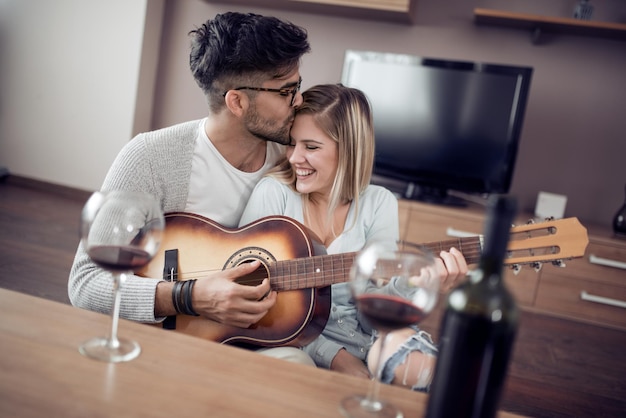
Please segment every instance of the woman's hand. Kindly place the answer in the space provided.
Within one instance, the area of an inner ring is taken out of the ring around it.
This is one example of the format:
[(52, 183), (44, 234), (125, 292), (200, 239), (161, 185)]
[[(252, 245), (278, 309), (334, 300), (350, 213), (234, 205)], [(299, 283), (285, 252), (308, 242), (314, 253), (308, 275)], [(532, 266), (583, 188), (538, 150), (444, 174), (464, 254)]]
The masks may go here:
[(366, 366), (363, 361), (351, 354), (345, 349), (340, 349), (333, 359), (330, 366), (330, 370), (338, 371), (343, 373), (352, 375), (358, 377), (369, 379), (371, 376)]
[(461, 280), (465, 278), (468, 272), (468, 268), (467, 263), (462, 253), (456, 248), (452, 247), (449, 251), (441, 251), (438, 258), (436, 258), (437, 269), (441, 282), (441, 290), (448, 291), (457, 285)]

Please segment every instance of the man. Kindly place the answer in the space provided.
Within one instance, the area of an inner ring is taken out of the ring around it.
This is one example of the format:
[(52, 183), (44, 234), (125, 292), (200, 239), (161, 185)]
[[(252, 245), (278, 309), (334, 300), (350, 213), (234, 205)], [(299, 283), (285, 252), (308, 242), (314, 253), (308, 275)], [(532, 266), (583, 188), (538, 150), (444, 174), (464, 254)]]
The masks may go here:
[[(252, 189), (263, 175), (284, 152), (282, 145), (289, 144), (289, 134), (296, 107), (301, 102), (299, 65), (302, 55), (310, 51), (306, 30), (287, 22), (265, 16), (229, 12), (217, 16), (191, 32), (190, 66), (193, 76), (205, 95), (209, 112), (206, 118), (138, 135), (123, 148), (111, 167), (103, 183), (102, 190), (138, 190), (151, 193), (159, 199), (164, 212), (183, 211), (203, 215), (227, 227), (236, 227)], [(276, 302), (276, 293), (271, 291), (268, 279), (258, 286), (246, 286), (235, 283), (235, 279), (251, 272), (259, 266), (257, 261), (213, 274), (210, 280), (196, 280), (190, 295), (190, 305), (195, 313), (217, 322), (246, 328), (259, 321)], [(131, 276), (123, 284), (120, 315), (124, 318), (147, 323), (157, 323), (177, 313), (172, 297), (174, 284), (160, 279)], [(74, 306), (101, 312), (110, 312), (112, 304), (112, 284), (108, 274), (90, 260), (83, 248), (79, 245), (68, 283), (69, 298)]]

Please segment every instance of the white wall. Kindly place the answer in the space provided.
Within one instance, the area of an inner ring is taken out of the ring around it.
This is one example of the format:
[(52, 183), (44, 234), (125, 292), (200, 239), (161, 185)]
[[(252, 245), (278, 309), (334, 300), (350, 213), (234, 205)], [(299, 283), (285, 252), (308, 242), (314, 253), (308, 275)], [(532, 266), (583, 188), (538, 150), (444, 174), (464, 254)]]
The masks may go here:
[[(257, 7), (235, 6), (228, 0), (0, 0), (0, 165), (19, 175), (83, 189), (98, 189), (117, 151), (137, 132), (205, 116), (207, 105), (188, 68), (189, 31), (217, 13), (229, 10), (254, 11), (285, 18), (308, 29), (313, 51), (304, 57), (302, 68), (305, 88), (317, 83), (338, 81), (345, 49), (367, 49), (464, 60), (529, 65), (535, 68), (511, 193), (517, 195), (524, 210), (533, 210), (539, 190), (568, 195), (566, 215), (609, 225), (624, 199), (626, 133), (626, 90), (622, 89), (626, 67), (625, 41), (572, 35), (546, 35), (544, 43), (533, 45), (529, 31), (475, 25), (471, 14), (475, 6), (555, 16), (568, 16), (578, 0), (417, 0), (416, 22), (413, 26)], [(626, 23), (626, 0), (594, 0), (598, 20)]]
[[(534, 71), (513, 181), (510, 192), (518, 197), (521, 209), (532, 213), (540, 190), (568, 196), (566, 216), (578, 217), (581, 221), (601, 223), (609, 228), (616, 212), (624, 202), (626, 131), (626, 89), (622, 88), (626, 79), (626, 41), (573, 35), (545, 35), (539, 44), (531, 43), (531, 31), (473, 24), (473, 8), (483, 7), (557, 17), (570, 16), (578, 0), (416, 0), (415, 25), (343, 18), (326, 14), (309, 14), (291, 10), (234, 5), (229, 0), (168, 0), (164, 22), (153, 121), (153, 127), (158, 128), (206, 115), (206, 102), (190, 73), (188, 63), (189, 46), (188, 31), (216, 14), (230, 10), (255, 12), (287, 19), (307, 29), (313, 52), (304, 56), (301, 68), (304, 89), (318, 83), (339, 82), (345, 49), (358, 49), (403, 53), (429, 57), (532, 66)], [(626, 23), (626, 0), (592, 0), (598, 20)], [(251, 4), (263, 1), (246, 0)]]
[[(111, 163), (119, 150), (132, 136), (135, 123), (149, 125), (137, 112), (137, 103), (141, 59), (150, 60), (149, 56), (141, 56), (148, 0), (0, 0), (1, 27), (0, 72), (0, 164), (13, 174), (88, 190), (98, 189)], [(149, 75), (142, 79), (142, 83), (150, 83)]]

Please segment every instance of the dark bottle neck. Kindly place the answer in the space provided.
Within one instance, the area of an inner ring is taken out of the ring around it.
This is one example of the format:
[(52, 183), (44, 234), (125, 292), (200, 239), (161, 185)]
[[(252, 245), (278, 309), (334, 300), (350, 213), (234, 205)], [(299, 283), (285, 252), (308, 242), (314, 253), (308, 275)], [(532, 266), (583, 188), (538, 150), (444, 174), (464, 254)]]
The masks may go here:
[(481, 273), (481, 280), (491, 276), (495, 276), (502, 277), (503, 263), (502, 258), (484, 258), (479, 261), (478, 269)]
[(492, 272), (500, 272), (507, 250), (511, 226), (516, 212), (516, 201), (513, 197), (496, 195), (489, 200), (488, 210), (484, 233), (484, 245), (480, 263), (480, 267)]

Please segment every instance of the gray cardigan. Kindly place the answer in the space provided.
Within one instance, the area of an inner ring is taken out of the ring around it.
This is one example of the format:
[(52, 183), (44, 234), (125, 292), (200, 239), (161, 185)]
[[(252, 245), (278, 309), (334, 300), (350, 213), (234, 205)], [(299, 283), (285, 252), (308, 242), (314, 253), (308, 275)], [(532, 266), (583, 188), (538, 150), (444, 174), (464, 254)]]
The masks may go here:
[[(125, 145), (116, 158), (103, 183), (102, 190), (134, 190), (148, 192), (159, 198), (164, 213), (184, 210), (188, 194), (195, 144), (200, 120), (196, 120), (155, 131), (138, 135)], [(113, 303), (111, 274), (104, 271), (90, 260), (83, 248), (79, 244), (68, 282), (68, 292), (71, 303), (75, 306), (103, 313), (109, 313)], [(165, 319), (154, 316), (154, 310), (156, 287), (159, 280), (132, 276), (123, 283), (122, 290), (120, 317), (141, 322), (154, 323)]]

